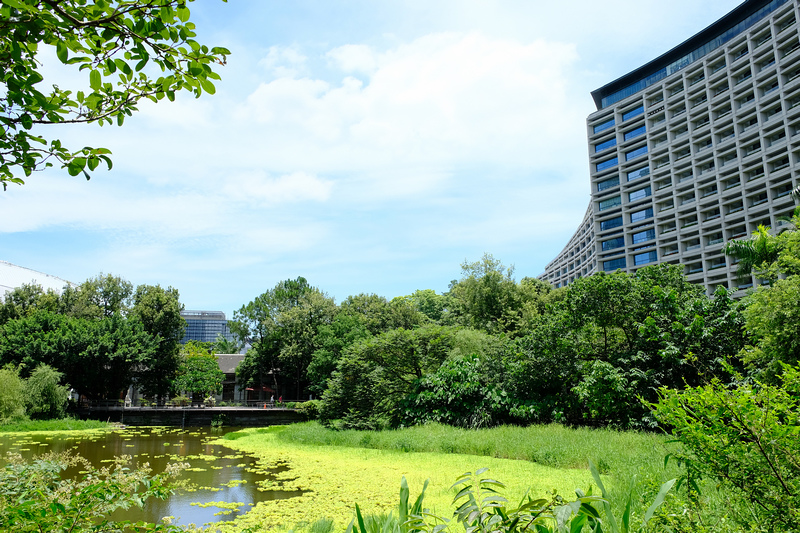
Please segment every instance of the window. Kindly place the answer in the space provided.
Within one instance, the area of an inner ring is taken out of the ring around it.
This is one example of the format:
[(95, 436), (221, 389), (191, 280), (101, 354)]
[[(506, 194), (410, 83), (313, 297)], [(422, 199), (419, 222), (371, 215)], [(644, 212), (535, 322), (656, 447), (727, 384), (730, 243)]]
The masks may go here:
[(619, 185), (619, 177), (615, 175), (615, 177), (607, 179), (603, 181), (597, 183), (597, 191), (599, 192), (610, 188)]
[(633, 181), (639, 178), (647, 176), (650, 174), (650, 170), (649, 165), (636, 170), (632, 171), (627, 174), (627, 182)]
[(618, 159), (619, 158), (615, 157), (602, 162), (596, 164), (596, 170), (599, 172), (617, 165), (618, 163)]
[(621, 205), (621, 196), (616, 196), (599, 202), (599, 211), (601, 211)]
[(638, 265), (642, 265), (654, 262), (657, 260), (657, 251), (651, 251), (645, 253), (634, 255), (634, 264), (638, 266)]
[(626, 261), (624, 257), (608, 261), (603, 261), (603, 267), (604, 271), (608, 272), (627, 267), (626, 266)]
[(644, 113), (644, 106), (640, 106), (627, 112), (622, 114), (622, 120), (625, 121), (642, 114)]
[(606, 251), (622, 247), (624, 246), (624, 237), (618, 237), (616, 238), (602, 242), (602, 251)]
[(594, 133), (598, 133), (614, 126), (615, 125), (615, 121), (612, 117), (612, 119), (598, 125), (594, 126), (593, 131)]
[(629, 193), (629, 201), (631, 202), (639, 200), (651, 196), (651, 188), (652, 187), (648, 186), (643, 188)]
[(614, 218), (603, 221), (600, 224), (601, 230), (606, 230), (622, 226), (623, 224), (623, 220), (622, 215)]
[(647, 153), (648, 149), (646, 145), (640, 147), (626, 153), (625, 156), (626, 162), (639, 156)]
[(649, 240), (653, 240), (655, 237), (655, 229), (650, 229), (645, 231), (633, 234), (632, 237), (632, 244), (638, 244)]
[(607, 149), (612, 147), (616, 145), (616, 138), (612, 138), (612, 139), (606, 141), (595, 145), (595, 151), (596, 153)]
[(634, 129), (624, 133), (624, 140), (626, 141), (634, 138), (646, 133), (646, 126), (642, 126)]
[(630, 214), (630, 219), (632, 223), (642, 221), (653, 217), (653, 208), (652, 207), (637, 211)]

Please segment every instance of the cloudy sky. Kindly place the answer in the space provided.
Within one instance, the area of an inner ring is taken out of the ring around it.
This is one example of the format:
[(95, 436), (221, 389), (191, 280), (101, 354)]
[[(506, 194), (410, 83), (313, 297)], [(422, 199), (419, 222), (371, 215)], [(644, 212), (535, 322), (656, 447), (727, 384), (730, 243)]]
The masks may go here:
[[(113, 171), (97, 170), (89, 182), (57, 170), (40, 173), (0, 194), (0, 259), (76, 282), (107, 272), (134, 282), (178, 287), (186, 308), (233, 311), (284, 279), (303, 276), (339, 301), (351, 294), (374, 293), (390, 298), (422, 289), (445, 291), (465, 260), (475, 261), (485, 252), (516, 268), (516, 277), (537, 276), (566, 243), (581, 220), (589, 199), (585, 118), (594, 108), (590, 92), (665, 52), (737, 6), (738, 0), (627, 0), (548, 2), (541, 0), (228, 0), (199, 0), (190, 5), (201, 42), (233, 51), (214, 95), (146, 105), (122, 127), (85, 126), (55, 130), (71, 147), (104, 146), (113, 151)], [(88, 83), (88, 79), (48, 66), (45, 72), (63, 83)]]

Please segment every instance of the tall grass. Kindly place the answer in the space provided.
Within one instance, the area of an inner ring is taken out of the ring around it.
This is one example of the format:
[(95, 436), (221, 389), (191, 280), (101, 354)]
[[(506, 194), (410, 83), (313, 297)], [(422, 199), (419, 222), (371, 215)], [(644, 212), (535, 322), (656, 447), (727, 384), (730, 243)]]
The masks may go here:
[(70, 418), (55, 420), (27, 420), (8, 424), (0, 425), (0, 433), (24, 432), (37, 431), (75, 431), (97, 429), (104, 429), (110, 427), (110, 423), (93, 420), (81, 420)]
[(606, 429), (570, 428), (558, 424), (525, 427), (505, 426), (487, 429), (469, 430), (436, 424), (386, 431), (335, 431), (327, 429), (315, 422), (286, 426), (277, 436), (281, 440), (298, 444), (422, 452), (471, 455), (530, 461), (549, 467), (588, 469), (589, 459), (599, 466), (601, 473), (615, 475), (638, 469), (654, 462), (663, 463), (663, 458), (671, 449), (664, 436), (658, 434)]

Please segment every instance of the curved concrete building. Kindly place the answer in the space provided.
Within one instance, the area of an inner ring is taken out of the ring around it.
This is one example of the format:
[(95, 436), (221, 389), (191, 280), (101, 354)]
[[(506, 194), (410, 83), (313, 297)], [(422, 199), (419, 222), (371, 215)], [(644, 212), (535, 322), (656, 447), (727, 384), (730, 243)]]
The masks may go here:
[(760, 225), (778, 227), (795, 209), (791, 192), (800, 182), (800, 42), (797, 19), (800, 14), (800, 0), (748, 0), (718, 21), (660, 57), (591, 93), (598, 110), (587, 118), (592, 199), (584, 222), (558, 258), (549, 264), (541, 278), (559, 287), (595, 271), (633, 271), (645, 265), (664, 262), (684, 265), (689, 280), (705, 285), (710, 294), (718, 285), (733, 289), (747, 289), (759, 280), (739, 281), (735, 275), (736, 268), (721, 250), (727, 240), (747, 238)]

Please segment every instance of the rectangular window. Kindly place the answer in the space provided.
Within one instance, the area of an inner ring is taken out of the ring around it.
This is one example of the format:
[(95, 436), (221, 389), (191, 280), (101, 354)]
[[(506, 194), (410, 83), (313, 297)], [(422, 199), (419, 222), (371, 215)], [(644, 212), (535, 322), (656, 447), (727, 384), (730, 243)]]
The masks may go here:
[(627, 182), (633, 181), (639, 178), (647, 176), (650, 174), (650, 170), (649, 165), (636, 170), (632, 171), (627, 174)]
[(654, 262), (657, 260), (657, 251), (651, 251), (645, 253), (634, 255), (634, 264), (638, 266), (638, 265), (642, 265)]
[(653, 240), (655, 237), (655, 229), (650, 229), (645, 231), (633, 234), (632, 237), (632, 244), (638, 244), (649, 240)]
[(640, 106), (627, 112), (622, 115), (622, 120), (625, 121), (642, 114), (644, 113), (644, 106)]
[(614, 146), (616, 146), (616, 138), (613, 138), (609, 140), (595, 145), (595, 153), (605, 150)]
[(618, 237), (616, 238), (602, 242), (602, 251), (606, 251), (622, 247), (624, 246), (624, 237)]
[(606, 230), (622, 226), (623, 224), (623, 219), (622, 215), (617, 217), (603, 221), (600, 224), (601, 230)]
[(600, 192), (615, 186), (619, 185), (619, 176), (614, 177), (597, 183), (597, 191)]
[(631, 213), (630, 216), (631, 222), (634, 223), (642, 221), (653, 217), (653, 208), (652, 207)]
[(616, 166), (618, 163), (618, 159), (619, 158), (615, 157), (599, 163), (597, 163), (596, 168), (597, 172)]
[(624, 134), (624, 140), (626, 141), (634, 138), (646, 133), (646, 126), (642, 126), (629, 131)]
[(629, 201), (631, 202), (635, 201), (651, 196), (651, 188), (652, 187), (648, 186), (643, 188), (629, 193)]
[(601, 211), (621, 205), (621, 196), (616, 196), (599, 202), (599, 211)]
[(603, 261), (603, 269), (607, 272), (611, 272), (626, 267), (626, 261), (624, 257), (608, 261)]
[(593, 131), (594, 133), (598, 133), (614, 126), (615, 125), (615, 121), (612, 117), (612, 119), (598, 125), (594, 126)]
[(649, 148), (645, 145), (640, 147), (626, 153), (625, 156), (626, 161), (630, 161), (630, 160), (647, 153)]

